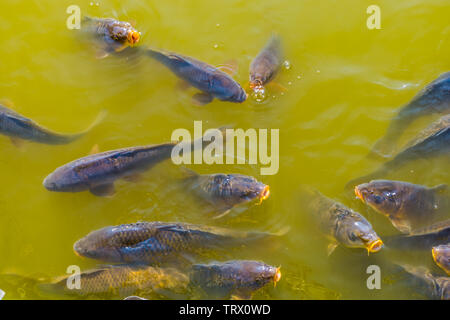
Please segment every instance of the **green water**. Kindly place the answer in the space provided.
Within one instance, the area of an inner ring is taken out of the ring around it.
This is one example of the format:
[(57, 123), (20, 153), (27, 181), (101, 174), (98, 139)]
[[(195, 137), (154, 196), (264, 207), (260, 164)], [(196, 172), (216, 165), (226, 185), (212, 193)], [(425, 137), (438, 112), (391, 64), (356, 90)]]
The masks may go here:
[[(367, 290), (367, 266), (397, 259), (432, 267), (431, 254), (381, 252), (369, 257), (364, 250), (339, 249), (327, 258), (325, 239), (310, 231), (312, 226), (298, 198), (298, 185), (307, 184), (359, 211), (370, 220), (379, 235), (394, 234), (395, 230), (385, 218), (362, 205), (343, 187), (347, 181), (376, 168), (381, 162), (365, 158), (373, 143), (381, 137), (395, 112), (413, 97), (418, 90), (449, 69), (450, 44), (449, 5), (447, 0), (359, 1), (354, 0), (326, 1), (268, 1), (97, 1), (59, 1), (47, 0), (23, 1), (3, 0), (0, 4), (0, 71), (0, 96), (14, 102), (16, 111), (57, 132), (76, 132), (88, 126), (101, 110), (108, 110), (107, 118), (85, 137), (69, 145), (57, 146), (29, 143), (18, 149), (7, 137), (0, 137), (1, 160), (0, 209), (0, 272), (54, 276), (63, 275), (69, 265), (78, 265), (83, 269), (95, 268), (96, 262), (79, 258), (72, 251), (72, 244), (90, 231), (106, 226), (143, 220), (178, 221), (216, 225), (245, 230), (277, 231), (290, 225), (291, 230), (274, 250), (247, 248), (231, 251), (220, 259), (257, 259), (282, 268), (282, 279), (275, 288), (269, 286), (256, 293), (255, 299), (387, 299), (420, 297), (404, 286), (398, 285), (393, 276), (382, 268), (382, 290)], [(181, 189), (173, 187), (177, 170), (167, 163), (150, 170), (137, 182), (118, 181), (114, 198), (98, 198), (86, 192), (73, 194), (47, 192), (41, 181), (58, 166), (88, 154), (95, 143), (103, 151), (125, 147), (170, 141), (172, 131), (178, 128), (193, 130), (193, 120), (202, 120), (205, 129), (230, 124), (237, 128), (264, 128), (280, 130), (280, 167), (277, 175), (260, 176), (259, 165), (193, 165), (188, 167), (201, 173), (240, 173), (254, 176), (271, 187), (271, 196), (259, 206), (252, 206), (243, 212), (233, 212), (222, 220), (212, 220), (203, 213), (199, 204)], [(215, 65), (235, 59), (239, 67), (235, 79), (244, 85), (248, 79), (248, 66), (274, 30), (281, 35), (289, 68), (283, 68), (276, 81), (289, 90), (281, 94), (276, 89), (263, 104), (248, 100), (243, 105), (216, 101), (202, 108), (191, 104), (190, 92), (177, 89), (177, 78), (151, 59), (134, 61), (113, 57), (97, 60), (94, 51), (77, 37), (76, 31), (66, 29), (66, 7), (79, 4), (83, 14), (135, 22), (142, 37), (140, 43), (181, 53)], [(387, 177), (428, 185), (449, 182), (448, 162), (418, 162)], [(372, 3), (381, 7), (381, 30), (368, 30), (366, 9)], [(426, 118), (410, 127), (402, 140), (406, 141), (433, 118)], [(5, 298), (36, 298), (19, 287), (8, 292)]]

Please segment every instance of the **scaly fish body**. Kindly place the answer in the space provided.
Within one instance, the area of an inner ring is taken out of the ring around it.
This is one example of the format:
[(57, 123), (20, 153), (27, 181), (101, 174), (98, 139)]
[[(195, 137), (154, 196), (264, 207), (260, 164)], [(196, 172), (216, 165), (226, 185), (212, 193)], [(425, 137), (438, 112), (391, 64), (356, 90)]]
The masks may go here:
[(389, 127), (385, 136), (381, 140), (377, 142), (374, 148), (377, 151), (385, 154), (390, 153), (392, 148), (395, 147), (397, 141), (403, 132), (413, 121), (422, 116), (437, 113), (450, 113), (450, 72), (448, 72), (443, 74), (431, 83), (416, 95), (411, 102), (401, 109), (397, 116), (393, 120)]
[(255, 91), (263, 90), (263, 87), (268, 83), (275, 77), (279, 70), (282, 62), (282, 58), (281, 41), (278, 36), (274, 35), (263, 49), (255, 58), (252, 62), (250, 66), (250, 70), (249, 74), (250, 80), (249, 88)]
[(187, 254), (194, 254), (206, 249), (218, 249), (241, 245), (271, 236), (270, 234), (259, 232), (240, 232), (221, 228), (181, 223), (149, 222), (140, 222), (138, 223), (107, 227), (92, 232), (74, 244), (74, 250), (78, 255), (94, 259), (111, 262), (128, 262), (161, 263), (182, 257)]
[(353, 180), (347, 183), (346, 187), (353, 187), (366, 181), (382, 178), (384, 176), (410, 162), (417, 159), (428, 159), (440, 156), (448, 156), (450, 149), (450, 125), (447, 126), (433, 133), (428, 137), (419, 139), (417, 143), (410, 146), (400, 152), (391, 160), (385, 163), (379, 168), (370, 174), (364, 176)]
[(398, 230), (404, 233), (408, 233), (415, 229), (422, 227), (448, 216), (449, 204), (449, 196), (444, 194), (447, 189), (447, 185), (441, 185), (431, 188), (400, 181), (380, 180), (376, 180), (359, 185), (355, 187), (355, 193), (361, 200), (378, 212), (387, 216)]
[(130, 23), (108, 18), (93, 18), (85, 17), (83, 23), (82, 29), (93, 35), (98, 40), (105, 51), (105, 54), (121, 51), (128, 46), (134, 46), (140, 39), (140, 33), (136, 30), (133, 27)]
[(402, 235), (396, 236), (386, 237), (385, 241), (387, 247), (403, 250), (431, 250), (435, 246), (450, 243), (450, 220), (446, 220), (444, 221), (438, 222), (427, 227), (412, 231), (409, 235)]
[(237, 205), (249, 202), (256, 199), (262, 201), (268, 198), (270, 193), (269, 186), (257, 181), (254, 177), (237, 174), (223, 174), (201, 175), (194, 174), (196, 175), (189, 179), (192, 187), (197, 194), (217, 208), (220, 212), (225, 212)]
[(27, 140), (40, 143), (53, 145), (66, 144), (76, 140), (80, 138), (88, 132), (89, 130), (76, 134), (66, 134), (68, 135), (53, 132), (41, 126), (32, 120), (23, 116), (12, 110), (0, 104), (0, 133), (7, 136), (11, 137), (11, 139), (18, 139)]
[(161, 268), (145, 266), (112, 266), (103, 268), (86, 271), (80, 274), (80, 284), (79, 288), (75, 287), (74, 281), (68, 276), (58, 279), (52, 283), (42, 284), (38, 287), (43, 291), (52, 294), (64, 294), (81, 296), (122, 297), (139, 294), (147, 296), (153, 293), (168, 291), (177, 292), (181, 292), (185, 290), (189, 282), (188, 276), (172, 268)]
[(96, 195), (105, 195), (113, 193), (113, 183), (118, 179), (137, 174), (149, 169), (156, 164), (171, 157), (171, 153), (176, 143), (168, 143), (157, 145), (133, 147), (104, 152), (84, 157), (71, 162), (58, 168), (46, 177), (43, 183), (46, 189), (50, 191), (67, 192), (77, 192), (89, 190)]
[(150, 49), (148, 49), (148, 55), (152, 57), (164, 65), (174, 73), (178, 77), (204, 93), (220, 100), (240, 103), (246, 100), (247, 96), (245, 92), (239, 84), (228, 75), (217, 68), (192, 58), (173, 53), (167, 53)]
[(450, 276), (450, 242), (449, 244), (441, 245), (432, 248), (432, 255), (434, 260), (437, 265), (441, 268)]
[(309, 194), (307, 201), (309, 201), (307, 206), (310, 213), (315, 219), (322, 233), (329, 238), (334, 246), (328, 248), (330, 254), (338, 243), (350, 248), (365, 248), (370, 252), (377, 252), (382, 249), (383, 243), (380, 238), (373, 229), (370, 223), (360, 214), (347, 207), (342, 204), (324, 196), (317, 191)]
[(277, 283), (281, 277), (280, 269), (257, 261), (243, 260), (236, 260), (223, 263), (199, 264), (193, 265), (190, 277), (192, 284), (204, 290), (209, 295), (219, 296), (219, 298), (227, 298), (250, 299), (253, 292), (261, 288), (270, 283)]

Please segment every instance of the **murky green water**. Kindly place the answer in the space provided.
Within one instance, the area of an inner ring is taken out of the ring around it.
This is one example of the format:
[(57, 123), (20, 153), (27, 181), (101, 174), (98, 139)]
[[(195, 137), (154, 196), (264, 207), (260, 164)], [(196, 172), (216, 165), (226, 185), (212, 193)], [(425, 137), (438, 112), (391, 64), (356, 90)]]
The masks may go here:
[[(283, 277), (276, 287), (268, 287), (256, 294), (254, 298), (271, 299), (383, 299), (420, 297), (404, 286), (398, 286), (390, 273), (382, 271), (382, 290), (367, 290), (367, 266), (397, 259), (432, 266), (431, 254), (383, 252), (368, 257), (364, 250), (339, 249), (329, 258), (326, 253), (326, 240), (311, 231), (312, 226), (298, 199), (298, 185), (307, 184), (359, 211), (368, 218), (381, 236), (396, 232), (384, 217), (366, 208), (343, 188), (347, 181), (377, 167), (381, 163), (365, 158), (372, 145), (383, 133), (398, 108), (411, 99), (420, 88), (450, 68), (450, 27), (448, 21), (450, 7), (447, 0), (410, 1), (376, 1), (381, 9), (381, 30), (368, 30), (366, 8), (375, 1), (277, 1), (100, 1), (92, 4), (88, 1), (25, 1), (3, 0), (0, 5), (2, 39), (0, 43), (0, 96), (15, 102), (15, 110), (58, 132), (75, 132), (84, 128), (104, 109), (108, 111), (106, 119), (84, 138), (66, 146), (49, 146), (31, 142), (18, 149), (5, 136), (0, 139), (1, 158), (0, 213), (0, 271), (29, 275), (63, 276), (68, 265), (78, 265), (84, 269), (94, 268), (97, 263), (74, 256), (72, 243), (89, 232), (104, 226), (143, 220), (180, 221), (225, 226), (242, 230), (255, 229), (275, 232), (287, 226), (292, 230), (273, 251), (264, 248), (235, 250), (220, 259), (256, 259), (281, 267)], [(163, 164), (146, 173), (143, 179), (134, 183), (119, 181), (115, 197), (100, 199), (86, 192), (73, 194), (50, 193), (42, 185), (43, 178), (58, 166), (86, 155), (96, 143), (102, 151), (124, 147), (170, 141), (172, 130), (179, 128), (193, 130), (193, 120), (202, 120), (206, 129), (230, 124), (237, 128), (280, 128), (280, 168), (277, 175), (260, 177), (258, 165), (193, 165), (189, 167), (201, 173), (241, 173), (254, 176), (271, 187), (271, 196), (259, 206), (253, 206), (243, 212), (233, 212), (223, 220), (209, 220), (192, 197), (173, 186), (178, 171), (169, 164)], [(189, 93), (177, 89), (177, 79), (163, 67), (150, 59), (131, 61), (114, 57), (97, 60), (93, 51), (79, 40), (75, 32), (66, 28), (66, 8), (72, 4), (80, 5), (83, 14), (135, 22), (142, 34), (141, 45), (149, 45), (185, 54), (216, 65), (235, 59), (240, 67), (234, 79), (243, 84), (248, 80), (248, 65), (274, 30), (283, 38), (286, 57), (292, 67), (283, 69), (276, 80), (289, 90), (283, 94), (274, 91), (263, 105), (253, 101), (237, 104), (216, 101), (204, 107), (192, 105)], [(431, 162), (418, 162), (388, 177), (429, 185), (449, 182), (448, 161), (439, 160)], [(34, 298), (33, 294), (19, 288), (7, 292), (6, 298)], [(428, 118), (411, 126), (403, 139), (410, 137), (432, 119)]]

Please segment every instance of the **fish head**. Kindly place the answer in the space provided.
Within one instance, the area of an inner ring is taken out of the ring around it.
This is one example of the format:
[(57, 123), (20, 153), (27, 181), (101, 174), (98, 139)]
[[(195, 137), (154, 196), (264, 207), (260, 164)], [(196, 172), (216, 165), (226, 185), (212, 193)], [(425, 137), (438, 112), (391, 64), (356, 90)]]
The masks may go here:
[(225, 175), (222, 174), (214, 176), (214, 182), (216, 185), (217, 190), (220, 190), (220, 195), (223, 199), (228, 200), (234, 204), (249, 202), (255, 200), (259, 200), (259, 203), (268, 198), (270, 194), (270, 190), (269, 186), (257, 181), (254, 177), (237, 174), (231, 174)]
[(132, 46), (139, 42), (140, 38), (140, 33), (133, 29), (128, 31), (127, 38), (128, 43)]
[(117, 41), (124, 43), (128, 43), (129, 45), (133, 45), (137, 43), (140, 39), (140, 33), (136, 30), (134, 29), (130, 23), (126, 22), (117, 22), (112, 26), (111, 31), (110, 33), (112, 38)]
[(363, 248), (367, 249), (368, 253), (373, 253), (377, 252), (381, 250), (383, 246), (383, 242), (373, 229), (369, 222), (363, 218), (361, 219), (349, 219), (342, 221), (338, 230), (339, 234), (339, 238), (338, 240), (348, 247), (355, 248)]
[(58, 168), (53, 172), (48, 175), (43, 181), (43, 185), (47, 190), (57, 192), (75, 192), (85, 190), (87, 186), (83, 181), (76, 173), (76, 172), (67, 166), (63, 166)]
[(272, 282), (275, 285), (281, 278), (281, 272), (279, 267), (271, 266), (259, 261), (243, 260), (238, 261), (231, 261), (230, 263), (234, 268), (239, 276), (246, 282), (251, 286), (255, 286), (257, 288), (263, 287), (265, 285)]
[(113, 227), (106, 227), (101, 229), (93, 231), (84, 237), (79, 240), (74, 244), (73, 249), (76, 255), (83, 257), (100, 260), (109, 261), (117, 261), (121, 258), (117, 248), (114, 244), (114, 232)]
[(382, 214), (389, 215), (397, 213), (402, 207), (404, 197), (409, 193), (407, 184), (402, 185), (396, 181), (382, 180), (375, 180), (368, 183), (361, 184), (355, 187), (355, 195), (375, 210)]

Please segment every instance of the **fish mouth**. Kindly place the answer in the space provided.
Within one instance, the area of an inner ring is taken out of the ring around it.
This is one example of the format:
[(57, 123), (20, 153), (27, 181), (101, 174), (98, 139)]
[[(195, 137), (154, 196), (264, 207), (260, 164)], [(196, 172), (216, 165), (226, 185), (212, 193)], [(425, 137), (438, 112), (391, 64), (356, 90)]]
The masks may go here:
[(132, 45), (136, 44), (140, 39), (140, 33), (136, 31), (129, 31), (127, 37), (128, 42)]
[(355, 186), (354, 191), (357, 197), (364, 203), (365, 203), (365, 200), (360, 188), (358, 187), (360, 186)]
[(276, 270), (275, 274), (273, 278), (274, 284), (274, 288), (279, 280), (280, 282), (281, 276), (281, 270), (280, 272), (281, 267), (277, 267), (279, 268), (276, 268)]
[(259, 203), (260, 204), (270, 196), (270, 187), (267, 185), (266, 185), (260, 195), (259, 200), (260, 200)]
[(433, 247), (432, 250), (432, 256), (435, 262), (439, 261), (437, 260), (437, 256), (438, 252), (437, 253), (438, 249), (435, 247)]
[(378, 239), (368, 244), (367, 247), (368, 254), (373, 253), (380, 251), (383, 246), (383, 243), (381, 239)]

